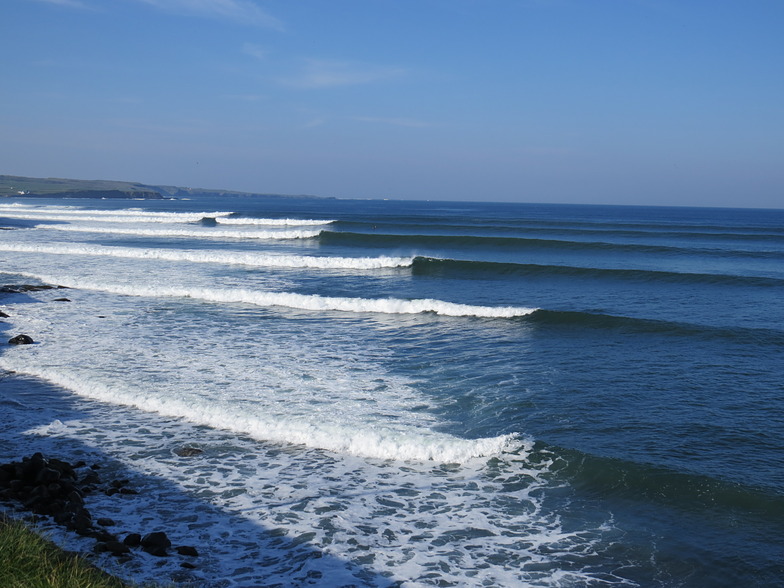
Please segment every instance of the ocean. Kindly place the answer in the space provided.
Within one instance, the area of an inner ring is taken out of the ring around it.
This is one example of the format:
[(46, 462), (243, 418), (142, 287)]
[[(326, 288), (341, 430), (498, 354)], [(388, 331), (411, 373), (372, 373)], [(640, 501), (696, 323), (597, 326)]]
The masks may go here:
[[(389, 201), (227, 196), (158, 201), (3, 199), (0, 209), (0, 284), (48, 284), (69, 288), (0, 294), (2, 343), (20, 332), (32, 336), (35, 345), (0, 345), (0, 451), (7, 462), (38, 451), (63, 459), (100, 463), (107, 476), (127, 478), (138, 496), (90, 496), (87, 504), (94, 516), (112, 517), (116, 534), (165, 530), (175, 544), (195, 545), (194, 569), (181, 568), (182, 558), (136, 554), (125, 563), (99, 553), (96, 563), (125, 579), (205, 587), (306, 586), (631, 586), (736, 587), (784, 585), (784, 210), (768, 210)], [(93, 541), (42, 523), (57, 543), (89, 553)]]

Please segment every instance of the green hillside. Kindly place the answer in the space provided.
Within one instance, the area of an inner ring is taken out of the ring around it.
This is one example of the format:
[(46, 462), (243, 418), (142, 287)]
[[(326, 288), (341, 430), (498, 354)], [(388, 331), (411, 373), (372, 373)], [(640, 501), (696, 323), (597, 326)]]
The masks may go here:
[(116, 181), (98, 180), (80, 180), (57, 178), (35, 178), (5, 175), (0, 175), (0, 196), (22, 196), (89, 198), (150, 198), (159, 199), (165, 197), (153, 187), (137, 183)]

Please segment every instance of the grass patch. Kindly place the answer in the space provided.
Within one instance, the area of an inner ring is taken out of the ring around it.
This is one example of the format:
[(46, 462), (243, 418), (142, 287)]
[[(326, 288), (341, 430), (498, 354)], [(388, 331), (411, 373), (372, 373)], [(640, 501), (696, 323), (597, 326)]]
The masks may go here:
[(22, 522), (9, 519), (0, 514), (0, 582), (4, 588), (128, 588), (129, 585), (99, 570), (77, 555), (66, 552), (28, 528)]

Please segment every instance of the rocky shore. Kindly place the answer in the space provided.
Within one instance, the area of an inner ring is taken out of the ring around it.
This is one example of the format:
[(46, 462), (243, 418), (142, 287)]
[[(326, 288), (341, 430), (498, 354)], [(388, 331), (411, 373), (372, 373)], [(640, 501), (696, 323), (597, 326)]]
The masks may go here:
[[(111, 531), (116, 521), (91, 512), (87, 507), (91, 496), (101, 493), (107, 496), (131, 496), (139, 494), (125, 479), (101, 479), (101, 464), (88, 465), (82, 461), (72, 463), (37, 452), (19, 460), (0, 464), (0, 509), (16, 519), (14, 514), (29, 513), (28, 517), (33, 523), (48, 521), (80, 536), (95, 539), (92, 549), (93, 553), (108, 553), (116, 557), (118, 562), (129, 562), (136, 551), (142, 551), (157, 557), (179, 556), (184, 559), (179, 564), (185, 568), (197, 568), (195, 561), (199, 554), (195, 547), (188, 545), (173, 546), (165, 530), (157, 529), (126, 533), (121, 537)], [(0, 286), (0, 294), (19, 294), (65, 288), (50, 285), (8, 284)], [(22, 333), (13, 336), (6, 342), (10, 345), (26, 345), (35, 343), (32, 336)], [(177, 454), (186, 457), (197, 453), (198, 449), (186, 447), (178, 450)], [(0, 312), (0, 319), (9, 317), (8, 313)], [(56, 301), (67, 302), (68, 298), (60, 298)]]
[(89, 496), (100, 492), (108, 496), (138, 494), (137, 490), (129, 487), (129, 481), (121, 479), (102, 480), (99, 472), (102, 467), (98, 464), (88, 465), (84, 462), (71, 463), (36, 453), (21, 460), (0, 464), (0, 502), (6, 505), (6, 509), (33, 513), (33, 520), (49, 520), (81, 536), (96, 539), (92, 550), (96, 553), (107, 552), (117, 557), (119, 561), (128, 561), (137, 549), (157, 557), (166, 557), (176, 554), (185, 558), (180, 565), (186, 568), (196, 568), (195, 564), (190, 561), (200, 555), (195, 547), (187, 545), (173, 546), (165, 530), (155, 530), (144, 533), (129, 533), (120, 538), (110, 531), (115, 524), (112, 519), (93, 515), (86, 506)]

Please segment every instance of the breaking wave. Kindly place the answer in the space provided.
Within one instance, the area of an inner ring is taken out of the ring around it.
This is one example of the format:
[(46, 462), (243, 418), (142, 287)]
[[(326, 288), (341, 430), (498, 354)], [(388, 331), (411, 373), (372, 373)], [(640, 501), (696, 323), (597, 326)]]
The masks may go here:
[(35, 218), (40, 218), (44, 215), (64, 215), (78, 217), (78, 220), (86, 220), (85, 217), (98, 217), (102, 220), (106, 217), (125, 217), (131, 220), (135, 220), (140, 217), (149, 218), (167, 219), (171, 222), (192, 222), (191, 220), (183, 221), (179, 219), (192, 219), (199, 220), (206, 217), (211, 218), (217, 218), (234, 214), (229, 211), (199, 212), (163, 212), (149, 211), (137, 208), (112, 210), (96, 210), (65, 206), (56, 206), (36, 207), (28, 205), (14, 204), (0, 205), (0, 211), (5, 216), (15, 216), (21, 214), (35, 215)]
[(205, 228), (201, 230), (183, 229), (153, 229), (102, 227), (89, 227), (62, 225), (35, 225), (39, 229), (47, 229), (71, 232), (102, 233), (107, 234), (146, 236), (157, 237), (184, 237), (234, 239), (260, 239), (264, 240), (285, 239), (303, 239), (316, 237), (321, 233), (320, 229), (308, 230), (304, 229), (257, 231), (222, 231)]
[(148, 248), (111, 247), (77, 244), (73, 245), (65, 244), (50, 245), (46, 244), (34, 244), (0, 243), (0, 251), (70, 255), (101, 256), (134, 259), (147, 259), (201, 263), (212, 263), (261, 267), (292, 268), (366, 270), (388, 268), (410, 267), (414, 260), (410, 257), (389, 257), (385, 256), (356, 258), (342, 257), (323, 257), (222, 251), (186, 250), (176, 250)]
[(309, 295), (287, 292), (271, 292), (240, 289), (192, 288), (112, 284), (102, 284), (93, 282), (25, 273), (19, 273), (45, 282), (72, 288), (90, 290), (130, 296), (184, 298), (221, 303), (242, 303), (265, 307), (284, 307), (301, 310), (391, 314), (411, 314), (432, 313), (444, 316), (490, 318), (510, 318), (526, 316), (536, 312), (537, 308), (517, 307), (493, 307), (462, 304), (433, 299), (374, 299)]
[(198, 424), (248, 435), (259, 440), (295, 444), (369, 458), (460, 463), (479, 457), (487, 457), (524, 449), (526, 445), (516, 433), (490, 438), (464, 439), (419, 428), (408, 430), (392, 429), (386, 430), (376, 424), (363, 427), (307, 422), (299, 418), (272, 417), (264, 413), (254, 413), (227, 405), (217, 405), (213, 402), (200, 402), (186, 396), (177, 398), (169, 395), (158, 395), (152, 390), (130, 388), (125, 384), (114, 382), (111, 386), (85, 378), (81, 374), (33, 366), (22, 358), (13, 359), (3, 356), (0, 360), (0, 368), (42, 379), (84, 397), (108, 403), (130, 406), (165, 416), (179, 418)]
[(293, 219), (289, 218), (278, 219), (264, 218), (223, 217), (218, 217), (215, 219), (218, 224), (235, 225), (266, 226), (303, 226), (326, 225), (334, 223), (334, 220)]

